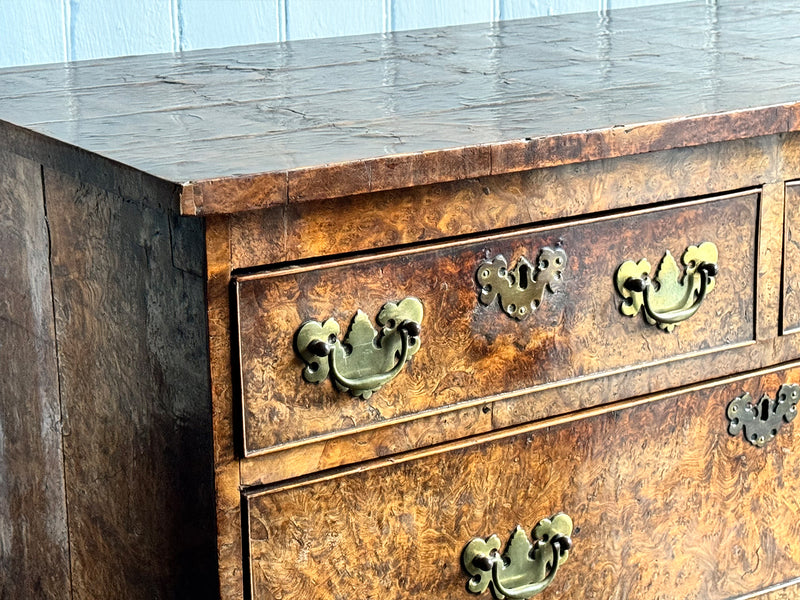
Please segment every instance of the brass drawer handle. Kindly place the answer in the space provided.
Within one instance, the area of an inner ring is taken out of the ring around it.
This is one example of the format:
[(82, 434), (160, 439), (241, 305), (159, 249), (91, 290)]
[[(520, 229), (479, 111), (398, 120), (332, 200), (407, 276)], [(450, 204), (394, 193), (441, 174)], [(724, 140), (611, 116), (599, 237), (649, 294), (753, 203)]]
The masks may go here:
[(545, 247), (540, 250), (535, 269), (525, 257), (521, 257), (514, 268), (509, 271), (507, 261), (503, 255), (498, 255), (491, 261), (485, 261), (480, 264), (476, 272), (476, 279), (481, 288), (479, 295), (480, 302), (488, 307), (499, 295), (501, 307), (508, 315), (518, 320), (524, 319), (540, 305), (546, 288), (554, 292), (557, 283), (561, 281), (562, 273), (567, 261), (566, 253), (559, 247)]
[(338, 338), (341, 329), (335, 319), (329, 319), (324, 322), (308, 321), (303, 324), (296, 335), (296, 348), (307, 366), (303, 370), (303, 377), (309, 382), (316, 383), (326, 379), (330, 375), (337, 388), (365, 399), (394, 378), (420, 347), (420, 336), (423, 311), (421, 302), (417, 298), (409, 297), (397, 303), (388, 303), (383, 306), (375, 321), (382, 327), (380, 334), (373, 327), (365, 313), (359, 310), (355, 316), (342, 342)]
[(486, 539), (475, 538), (468, 543), (462, 554), (462, 564), (471, 577), (467, 586), (470, 592), (478, 594), (483, 593), (491, 583), (496, 599), (528, 599), (540, 593), (548, 587), (555, 577), (559, 566), (567, 560), (572, 543), (570, 538), (573, 527), (572, 519), (562, 512), (548, 519), (542, 519), (531, 532), (535, 541), (531, 544), (522, 528), (518, 524), (511, 536), (505, 552), (500, 556), (501, 540), (496, 534)]
[(797, 413), (797, 404), (800, 393), (800, 386), (796, 384), (784, 384), (779, 388), (775, 402), (765, 393), (756, 405), (752, 401), (752, 397), (747, 392), (731, 401), (727, 408), (727, 415), (730, 422), (728, 430), (730, 435), (736, 436), (744, 429), (744, 438), (757, 447), (761, 447), (776, 436), (779, 428), (784, 422), (789, 423), (794, 419)]
[(686, 269), (683, 278), (676, 261), (668, 250), (661, 261), (655, 278), (651, 280), (649, 276), (651, 266), (647, 259), (643, 259), (638, 262), (626, 261), (618, 269), (616, 275), (616, 289), (623, 299), (619, 309), (624, 315), (633, 317), (642, 311), (647, 322), (669, 332), (673, 330), (674, 326), (695, 314), (706, 296), (713, 288), (718, 270), (718, 249), (712, 242), (705, 242), (697, 246), (689, 246), (680, 258)]

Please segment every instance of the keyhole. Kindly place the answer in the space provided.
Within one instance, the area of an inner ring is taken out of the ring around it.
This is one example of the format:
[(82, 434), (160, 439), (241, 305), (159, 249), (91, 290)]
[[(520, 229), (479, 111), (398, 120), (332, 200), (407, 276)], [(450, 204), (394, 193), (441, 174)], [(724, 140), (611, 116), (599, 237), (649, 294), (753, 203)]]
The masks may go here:
[(519, 285), (520, 289), (527, 289), (528, 285), (528, 274), (529, 268), (525, 265), (521, 265), (519, 269), (519, 273), (520, 277)]
[(760, 419), (763, 421), (767, 421), (769, 418), (769, 414), (770, 408), (769, 404), (769, 399), (765, 397), (761, 402), (761, 412)]

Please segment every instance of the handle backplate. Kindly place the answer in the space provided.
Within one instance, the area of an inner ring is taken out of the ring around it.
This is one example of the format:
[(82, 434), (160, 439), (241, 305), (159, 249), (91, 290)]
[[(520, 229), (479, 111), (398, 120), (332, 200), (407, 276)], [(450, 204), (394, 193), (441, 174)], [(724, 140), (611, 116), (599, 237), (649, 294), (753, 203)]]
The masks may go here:
[(562, 278), (562, 273), (567, 261), (566, 252), (560, 247), (545, 247), (540, 250), (535, 267), (524, 257), (520, 257), (513, 269), (508, 269), (508, 263), (503, 255), (498, 255), (490, 261), (485, 261), (480, 264), (476, 272), (476, 279), (480, 287), (479, 298), (480, 302), (488, 307), (497, 297), (505, 313), (514, 319), (523, 320), (539, 307), (546, 289), (553, 293)]
[(784, 422), (789, 423), (794, 419), (797, 413), (797, 403), (800, 396), (800, 385), (794, 384), (784, 384), (779, 388), (775, 401), (765, 394), (757, 403), (753, 403), (752, 398), (748, 392), (739, 396), (730, 402), (727, 408), (727, 415), (730, 422), (728, 430), (730, 434), (735, 436), (744, 430), (744, 438), (757, 447), (762, 447), (777, 435), (778, 430)]
[(381, 327), (380, 333), (374, 328), (366, 314), (359, 310), (355, 316), (343, 340), (337, 339), (341, 329), (335, 319), (329, 319), (324, 322), (310, 321), (303, 323), (296, 336), (296, 348), (306, 365), (302, 376), (309, 382), (316, 383), (326, 379), (329, 375), (338, 389), (366, 399), (396, 376), (420, 347), (420, 333), (423, 310), (421, 302), (417, 298), (409, 297), (397, 303), (389, 302), (383, 306), (376, 320)]
[(616, 290), (623, 299), (619, 309), (624, 315), (633, 317), (642, 311), (647, 322), (669, 332), (673, 330), (675, 325), (687, 319), (696, 313), (707, 294), (713, 290), (718, 269), (718, 251), (716, 245), (710, 242), (705, 242), (697, 246), (689, 246), (681, 257), (685, 270), (682, 278), (680, 269), (670, 251), (666, 252), (659, 265), (655, 278), (650, 278), (651, 265), (645, 258), (638, 262), (626, 261), (618, 268), (615, 278)]
[(500, 555), (501, 540), (496, 534), (486, 538), (475, 538), (467, 544), (462, 554), (462, 563), (470, 578), (467, 585), (469, 591), (478, 594), (482, 593), (491, 585), (496, 600), (515, 599), (528, 599), (544, 591), (554, 579), (559, 566), (567, 560), (572, 543), (570, 538), (573, 527), (571, 518), (567, 514), (560, 513), (538, 523), (532, 532), (533, 542), (529, 540), (522, 527), (517, 526), (511, 536), (505, 552)]

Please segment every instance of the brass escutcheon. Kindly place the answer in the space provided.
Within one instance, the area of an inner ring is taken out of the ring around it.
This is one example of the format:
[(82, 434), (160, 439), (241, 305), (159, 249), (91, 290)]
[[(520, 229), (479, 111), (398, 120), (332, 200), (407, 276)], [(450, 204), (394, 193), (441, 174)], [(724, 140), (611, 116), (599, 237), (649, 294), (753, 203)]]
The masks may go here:
[(553, 580), (560, 565), (567, 560), (572, 543), (570, 538), (573, 528), (572, 518), (561, 512), (550, 518), (541, 520), (532, 531), (533, 543), (529, 541), (525, 532), (518, 524), (510, 538), (504, 554), (499, 553), (501, 542), (497, 534), (486, 538), (474, 538), (466, 546), (462, 554), (462, 565), (470, 576), (467, 586), (469, 591), (478, 594), (483, 593), (491, 583), (493, 595), (497, 600), (512, 599), (528, 599), (544, 591)]
[(567, 256), (561, 247), (544, 247), (540, 251), (535, 268), (524, 256), (519, 259), (515, 267), (509, 271), (507, 261), (503, 255), (497, 255), (493, 260), (481, 262), (476, 272), (476, 279), (480, 287), (479, 299), (481, 303), (488, 306), (498, 297), (504, 312), (513, 318), (520, 320), (527, 318), (541, 303), (546, 288), (553, 292), (561, 280), (563, 270), (566, 266)]
[(758, 447), (762, 447), (777, 435), (778, 430), (785, 420), (787, 424), (794, 419), (797, 413), (797, 403), (800, 396), (800, 387), (796, 384), (784, 384), (779, 389), (775, 400), (764, 394), (757, 404), (753, 404), (752, 397), (747, 392), (731, 401), (727, 408), (727, 416), (730, 421), (728, 430), (731, 435), (736, 436), (744, 429), (744, 437), (752, 444)]
[(355, 316), (342, 342), (338, 338), (341, 329), (335, 320), (329, 319), (324, 322), (310, 321), (303, 323), (296, 336), (296, 349), (306, 364), (302, 373), (306, 381), (316, 383), (326, 379), (329, 375), (338, 389), (366, 399), (396, 376), (420, 347), (420, 330), (423, 313), (422, 303), (417, 298), (409, 297), (397, 303), (389, 302), (383, 306), (375, 321), (382, 327), (380, 333), (372, 326), (366, 314), (359, 310)]
[(615, 283), (617, 291), (623, 299), (620, 308), (622, 314), (633, 317), (642, 311), (647, 322), (669, 332), (679, 323), (694, 315), (707, 294), (713, 290), (718, 269), (718, 249), (712, 242), (705, 242), (697, 246), (689, 246), (680, 258), (686, 270), (682, 278), (680, 269), (671, 253), (667, 251), (661, 261), (654, 279), (650, 279), (651, 264), (645, 258), (638, 262), (626, 261), (617, 269)]

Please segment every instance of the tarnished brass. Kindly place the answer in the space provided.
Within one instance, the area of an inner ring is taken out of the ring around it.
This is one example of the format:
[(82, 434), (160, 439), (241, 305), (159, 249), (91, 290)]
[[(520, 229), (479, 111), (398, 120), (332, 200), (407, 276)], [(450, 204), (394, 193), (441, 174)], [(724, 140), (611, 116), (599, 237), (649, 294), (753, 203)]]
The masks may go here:
[(638, 262), (626, 261), (617, 270), (615, 279), (616, 289), (623, 299), (619, 309), (625, 316), (634, 316), (642, 311), (647, 322), (669, 332), (673, 330), (676, 324), (682, 322), (696, 313), (706, 295), (713, 290), (718, 269), (718, 249), (712, 242), (705, 242), (697, 246), (690, 246), (683, 254), (681, 260), (686, 269), (683, 278), (675, 260), (668, 250), (660, 262), (656, 276), (652, 281), (649, 276), (651, 266), (647, 259), (643, 259)]
[(789, 423), (794, 419), (797, 413), (797, 403), (800, 396), (800, 386), (796, 384), (784, 384), (779, 389), (774, 401), (766, 394), (754, 405), (748, 392), (735, 398), (727, 407), (727, 415), (730, 422), (728, 430), (730, 434), (736, 436), (744, 429), (744, 438), (757, 447), (761, 447), (776, 436), (779, 428), (784, 422)]
[(353, 320), (347, 333), (341, 342), (338, 338), (341, 329), (335, 320), (329, 319), (322, 323), (315, 321), (305, 322), (298, 331), (296, 338), (297, 350), (307, 365), (303, 370), (303, 376), (308, 382), (317, 383), (330, 376), (338, 389), (366, 399), (381, 387), (393, 379), (420, 347), (420, 328), (423, 315), (422, 304), (417, 298), (409, 297), (397, 303), (386, 303), (375, 320), (382, 328), (380, 334), (372, 326), (366, 314), (359, 310)]
[(509, 271), (507, 261), (503, 255), (498, 255), (491, 261), (485, 261), (480, 264), (476, 273), (476, 279), (481, 288), (479, 296), (481, 303), (488, 306), (498, 296), (503, 310), (510, 316), (518, 320), (524, 319), (540, 305), (546, 288), (553, 292), (557, 283), (561, 281), (563, 270), (566, 264), (567, 256), (562, 248), (543, 247), (540, 251), (535, 269), (525, 257), (521, 257), (514, 268)]
[(481, 594), (491, 585), (496, 600), (513, 599), (528, 599), (544, 591), (553, 580), (560, 565), (566, 562), (572, 543), (570, 538), (574, 524), (568, 515), (560, 513), (550, 518), (541, 520), (532, 531), (533, 543), (529, 541), (523, 529), (518, 524), (511, 536), (505, 552), (500, 555), (501, 540), (496, 534), (486, 539), (475, 538), (468, 543), (462, 554), (462, 564), (471, 577), (467, 586), (470, 592)]

